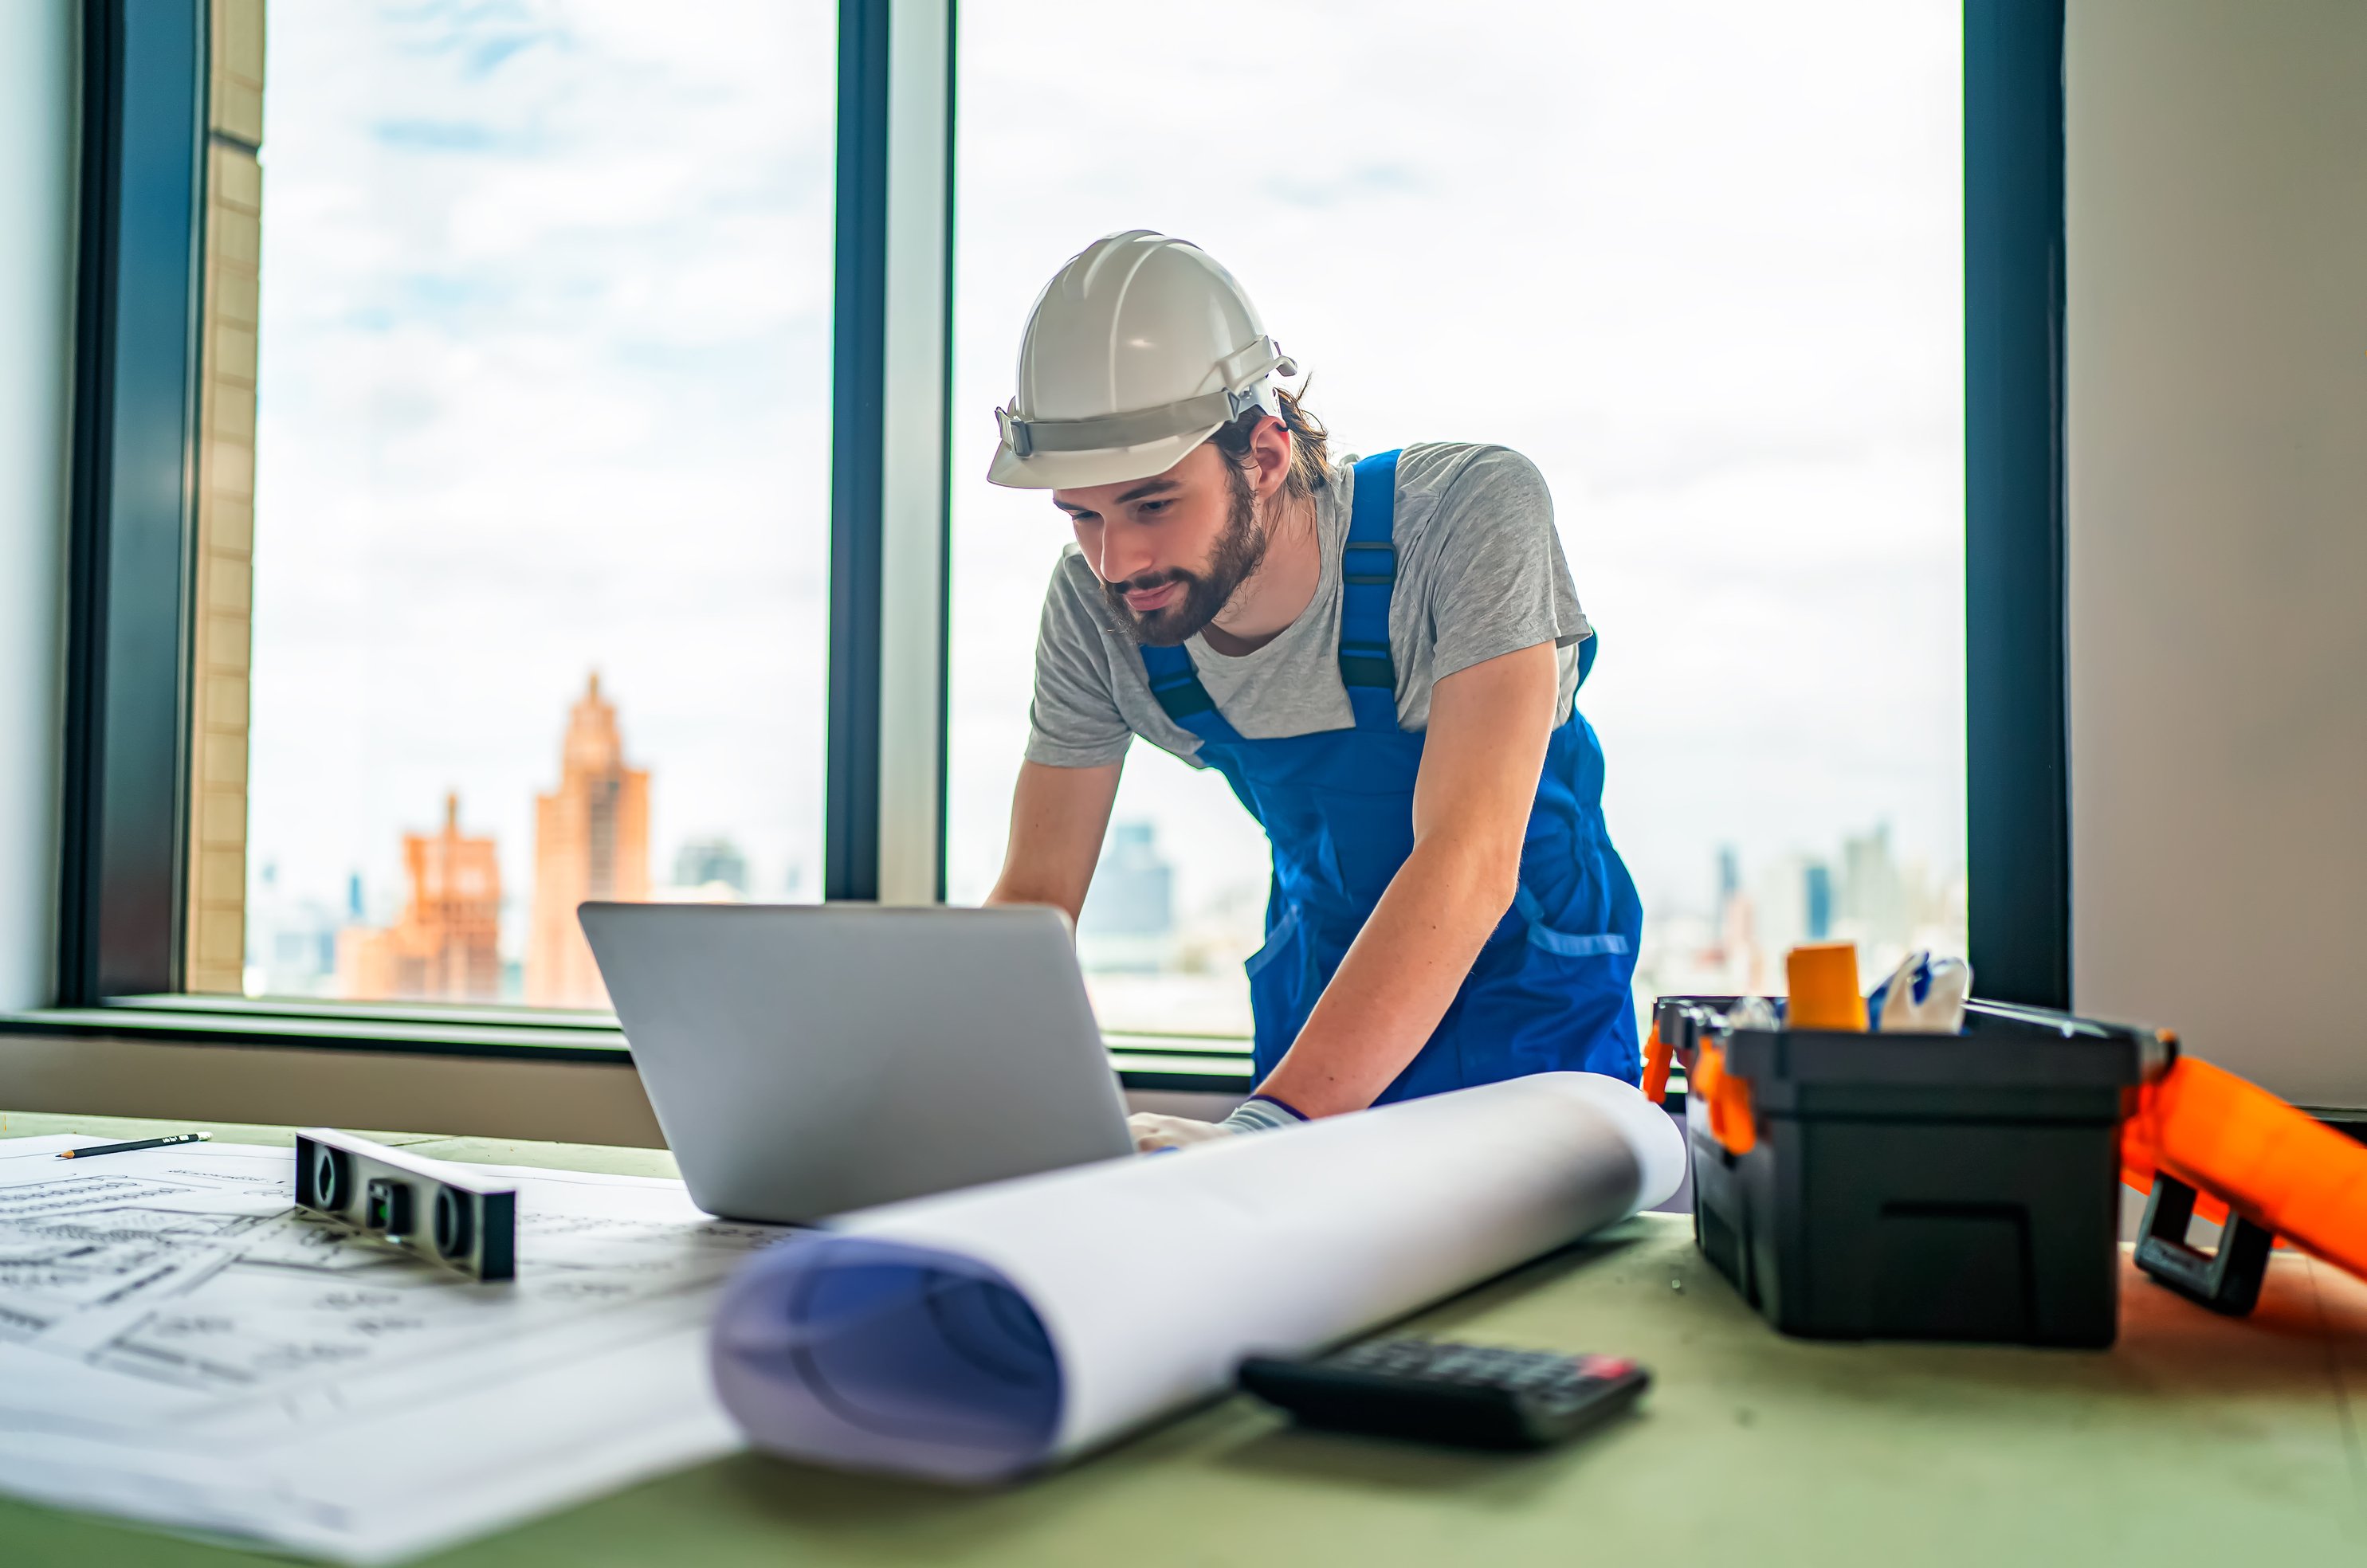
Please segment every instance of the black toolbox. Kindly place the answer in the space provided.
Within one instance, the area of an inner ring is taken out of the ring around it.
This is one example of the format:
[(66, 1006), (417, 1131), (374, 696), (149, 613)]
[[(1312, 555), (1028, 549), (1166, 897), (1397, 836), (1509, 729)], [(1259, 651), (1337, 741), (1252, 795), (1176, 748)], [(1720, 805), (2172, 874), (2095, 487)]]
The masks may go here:
[[(2120, 1272), (2119, 1125), (2138, 1085), (2175, 1052), (2167, 1035), (2034, 1009), (1974, 1000), (1960, 1035), (1726, 1028), (1727, 998), (1661, 998), (1654, 1019), (1661, 1040), (1690, 1069), (1687, 1114), (1696, 1245), (1757, 1310), (1784, 1333), (1815, 1337), (1931, 1339), (2101, 1348), (2115, 1337)], [(1716, 1055), (1711, 1077), (1747, 1083), (1749, 1134), (1720, 1139), (1701, 1088), (1703, 1055)]]

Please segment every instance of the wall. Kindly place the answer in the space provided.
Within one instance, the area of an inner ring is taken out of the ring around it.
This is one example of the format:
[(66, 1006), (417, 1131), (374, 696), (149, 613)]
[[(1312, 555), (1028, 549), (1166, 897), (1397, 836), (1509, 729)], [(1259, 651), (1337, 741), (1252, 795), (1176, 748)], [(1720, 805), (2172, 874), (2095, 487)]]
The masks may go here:
[(636, 1073), (625, 1065), (443, 1057), (376, 1050), (225, 1045), (123, 1037), (0, 1033), (0, 1112), (32, 1111), (441, 1132), (506, 1138), (657, 1147), (663, 1143)]
[(2356, 0), (2071, 0), (2067, 34), (2067, 270), (2075, 988), (2080, 1010), (2176, 1027), (2191, 1049), (2308, 1106), (2367, 1106), (2367, 1049), (2358, 1022), (2367, 995), (2367, 5)]
[[(126, 1037), (0, 1033), (0, 1121), (9, 1112), (34, 1111), (302, 1125), (321, 1124), (549, 1141), (661, 1147), (664, 1142), (636, 1073), (624, 1065), (446, 1057), (391, 1051), (215, 1044)], [(1239, 1102), (1239, 1095), (1136, 1090), (1126, 1095), (1127, 1109), (1219, 1121)]]
[(71, 345), (75, 29), (73, 0), (13, 0), (0, 6), (0, 1010), (47, 1003), (53, 996), (62, 571)]
[(189, 843), (184, 984), (192, 992), (239, 994), (243, 987), (246, 872), (247, 783), (260, 235), (265, 0), (212, 0), (209, 104), (208, 191), (202, 314), (201, 429), (197, 492), (190, 725)]

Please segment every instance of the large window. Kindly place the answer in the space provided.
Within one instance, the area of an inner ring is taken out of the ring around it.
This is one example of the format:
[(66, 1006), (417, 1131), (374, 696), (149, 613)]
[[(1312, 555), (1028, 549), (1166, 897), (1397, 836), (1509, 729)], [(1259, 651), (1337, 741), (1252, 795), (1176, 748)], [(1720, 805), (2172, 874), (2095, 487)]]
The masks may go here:
[[(1784, 948), (1812, 936), (1855, 937), (1870, 971), (1911, 944), (1965, 943), (1964, 454), (1960, 25), (1955, 7), (1867, 0), (1637, 6), (1611, 0), (1344, 7), (1303, 0), (1261, 7), (1251, 23), (1082, 0), (973, 0), (962, 6), (948, 886), (956, 900), (981, 897), (1000, 864), (1010, 788), (1025, 740), (1036, 612), (1066, 526), (1040, 494), (992, 491), (980, 481), (1028, 304), (1064, 258), (1105, 231), (1152, 227), (1203, 244), (1243, 279), (1280, 343), (1313, 373), (1307, 401), (1351, 453), (1440, 439), (1503, 442), (1540, 464), (1602, 654), (1580, 701), (1608, 753), (1607, 816), (1648, 910), (1637, 991), (1781, 989)], [(1241, 959), (1259, 944), (1268, 863), (1263, 838), (1218, 779), (1135, 746), (1082, 937), (1105, 1028), (1246, 1034)]]
[[(1969, 946), (1990, 997), (2067, 1003), (2060, 15), (2000, 0), (1513, 4), (1347, 6), (1280, 0), (1247, 21), (1082, 0), (85, 0), (56, 1009), (41, 1025), (619, 1058), (595, 976), (568, 917), (581, 898), (980, 897), (994, 877), (1026, 726), (1035, 626), (1066, 526), (1043, 499), (982, 482), (1027, 305), (1060, 262), (1103, 232), (1146, 225), (1204, 243), (1249, 284), (1345, 455), (1438, 439), (1506, 443), (1543, 468), (1602, 655), (1580, 701), (1609, 754), (1608, 815), (1648, 905), (1638, 990), (1780, 988), (1783, 948), (1805, 937), (1855, 937), (1871, 972), (1906, 945)], [(1116, 1048), (1136, 1088), (1237, 1083), (1268, 866), (1263, 836), (1215, 777), (1136, 747), (1083, 919), (1080, 952), (1112, 1032), (1209, 1036)], [(539, 1004), (486, 1015), (382, 1001)]]
[(572, 913), (584, 897), (817, 897), (820, 882), (828, 566), (836, 7), (823, 0), (703, 0), (694, 6), (554, 0), (491, 6), (279, 0), (268, 7), (255, 449), (254, 644), (244, 983), (249, 994), (599, 1005), (604, 998)]

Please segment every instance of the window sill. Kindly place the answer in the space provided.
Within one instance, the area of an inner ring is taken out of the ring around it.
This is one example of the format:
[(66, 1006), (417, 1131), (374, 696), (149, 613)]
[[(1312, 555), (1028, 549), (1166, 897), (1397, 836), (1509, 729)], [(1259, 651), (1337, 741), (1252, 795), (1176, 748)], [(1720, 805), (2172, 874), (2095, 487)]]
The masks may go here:
[[(257, 1000), (235, 998), (159, 995), (121, 998), (94, 1008), (38, 1010), (0, 1015), (0, 1032), (102, 1035), (235, 1045), (305, 1047), (462, 1057), (526, 1059), (619, 1066), (630, 1065), (622, 1032), (609, 1013), (489, 1007), (477, 1009)], [(1251, 1069), (1247, 1043), (1206, 1037), (1111, 1034), (1104, 1042), (1122, 1085), (1128, 1089), (1241, 1094), (1250, 1087)]]

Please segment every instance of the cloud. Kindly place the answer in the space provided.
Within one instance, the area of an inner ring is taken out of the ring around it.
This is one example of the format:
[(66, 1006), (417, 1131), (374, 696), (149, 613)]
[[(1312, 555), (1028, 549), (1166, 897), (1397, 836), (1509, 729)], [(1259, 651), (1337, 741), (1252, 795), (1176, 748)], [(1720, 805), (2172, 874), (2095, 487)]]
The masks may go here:
[(372, 136), (391, 149), (460, 152), (483, 152), (501, 145), (500, 134), (492, 128), (480, 122), (401, 118), (381, 120), (370, 128)]
[(1353, 168), (1333, 181), (1317, 182), (1279, 175), (1267, 179), (1263, 188), (1270, 200), (1290, 208), (1320, 211), (1384, 196), (1421, 197), (1433, 187), (1425, 176), (1406, 164), (1380, 164)]

